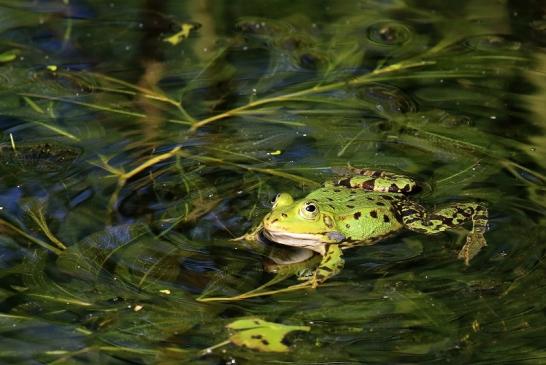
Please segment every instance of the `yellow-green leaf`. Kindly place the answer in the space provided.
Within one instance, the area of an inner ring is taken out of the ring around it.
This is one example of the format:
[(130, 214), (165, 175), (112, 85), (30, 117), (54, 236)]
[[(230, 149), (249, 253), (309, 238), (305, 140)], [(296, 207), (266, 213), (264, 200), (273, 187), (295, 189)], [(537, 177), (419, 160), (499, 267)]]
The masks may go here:
[(225, 326), (229, 329), (235, 332), (230, 338), (231, 342), (236, 345), (264, 352), (286, 352), (290, 349), (282, 342), (284, 338), (289, 332), (296, 331), (309, 331), (311, 327), (305, 326), (293, 326), (264, 321), (258, 318), (247, 318), (235, 321)]
[(191, 31), (197, 28), (198, 27), (194, 24), (186, 23), (182, 23), (181, 26), (181, 30), (175, 34), (164, 39), (164, 41), (169, 43), (174, 46), (175, 45), (179, 44), (181, 42), (185, 39), (189, 37)]
[(19, 54), (19, 50), (17, 49), (11, 49), (13, 50), (9, 50), (2, 53), (0, 53), (0, 62), (4, 63), (6, 62), (10, 62), (16, 59), (17, 55)]

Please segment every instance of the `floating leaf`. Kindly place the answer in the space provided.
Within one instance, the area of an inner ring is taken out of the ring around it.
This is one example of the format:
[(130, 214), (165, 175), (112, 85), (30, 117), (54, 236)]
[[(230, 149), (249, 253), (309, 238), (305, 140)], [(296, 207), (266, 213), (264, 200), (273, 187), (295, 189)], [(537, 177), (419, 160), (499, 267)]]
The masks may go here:
[(225, 327), (236, 332), (230, 337), (230, 341), (237, 346), (245, 347), (264, 352), (287, 352), (289, 349), (283, 342), (285, 336), (292, 331), (310, 331), (310, 327), (306, 326), (294, 326), (286, 325), (270, 322), (257, 318), (247, 318), (234, 321)]
[(183, 23), (179, 26), (181, 26), (181, 30), (173, 35), (168, 37), (164, 39), (164, 41), (169, 43), (174, 46), (180, 43), (184, 40), (189, 37), (191, 31), (198, 28), (199, 27), (195, 24), (187, 23)]
[(6, 51), (2, 53), (0, 53), (0, 62), (4, 63), (9, 62), (10, 62), (16, 59), (19, 52), (17, 49), (11, 49), (13, 50)]

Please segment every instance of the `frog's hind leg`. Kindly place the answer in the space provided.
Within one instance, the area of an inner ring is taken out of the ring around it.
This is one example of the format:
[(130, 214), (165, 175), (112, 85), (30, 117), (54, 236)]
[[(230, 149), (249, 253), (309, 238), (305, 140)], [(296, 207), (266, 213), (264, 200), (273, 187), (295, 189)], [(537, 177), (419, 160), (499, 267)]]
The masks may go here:
[(325, 281), (329, 278), (334, 276), (340, 272), (344, 265), (344, 261), (342, 257), (342, 251), (338, 244), (330, 244), (327, 248), (325, 254), (322, 259), (318, 267), (315, 271), (311, 279), (309, 280), (309, 284), (314, 288)]
[(366, 169), (359, 169), (351, 167), (349, 169), (350, 176), (346, 176), (337, 179), (332, 183), (337, 186), (343, 186), (351, 188), (358, 188), (370, 191), (378, 192), (403, 193), (408, 193), (415, 191), (417, 184), (414, 180), (406, 176), (385, 171)]
[(468, 222), (472, 222), (472, 228), (467, 236), (465, 244), (458, 254), (458, 258), (463, 259), (468, 266), (470, 260), (486, 245), (484, 234), (487, 230), (488, 220), (488, 212), (486, 207), (479, 203), (454, 203), (447, 207), (439, 209), (431, 213), (427, 213), (425, 209), (416, 203), (406, 202), (405, 206), (399, 211), (403, 224), (409, 229), (418, 232), (428, 234), (435, 234), (453, 228), (460, 226)]

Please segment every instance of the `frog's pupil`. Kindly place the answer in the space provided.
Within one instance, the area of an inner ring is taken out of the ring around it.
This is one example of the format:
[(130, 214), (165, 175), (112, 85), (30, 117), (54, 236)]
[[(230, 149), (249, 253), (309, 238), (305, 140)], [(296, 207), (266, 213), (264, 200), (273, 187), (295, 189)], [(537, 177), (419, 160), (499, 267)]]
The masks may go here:
[(305, 209), (307, 210), (305, 211), (311, 212), (311, 213), (315, 211), (316, 209), (315, 205), (314, 204), (310, 204), (308, 205), (307, 205)]

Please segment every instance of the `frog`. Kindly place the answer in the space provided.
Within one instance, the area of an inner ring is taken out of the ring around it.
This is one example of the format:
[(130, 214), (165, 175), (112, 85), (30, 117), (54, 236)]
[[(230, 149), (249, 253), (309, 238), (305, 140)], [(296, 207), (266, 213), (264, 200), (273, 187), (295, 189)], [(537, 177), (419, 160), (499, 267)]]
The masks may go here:
[(273, 200), (271, 211), (264, 216), (258, 230), (268, 240), (278, 244), (311, 250), (322, 256), (317, 268), (306, 278), (307, 284), (314, 288), (340, 272), (344, 265), (343, 252), (349, 248), (375, 244), (405, 229), (427, 235), (431, 235), (460, 227), (466, 224), (471, 224), (471, 228), (466, 237), (466, 241), (457, 256), (467, 265), (487, 243), (484, 235), (488, 229), (488, 209), (484, 203), (475, 201), (465, 202), (458, 201), (433, 210), (428, 210), (410, 196), (419, 189), (417, 182), (411, 177), (388, 171), (353, 167), (349, 166), (344, 174), (326, 182), (319, 188), (300, 199), (295, 199), (287, 192), (277, 194)]

